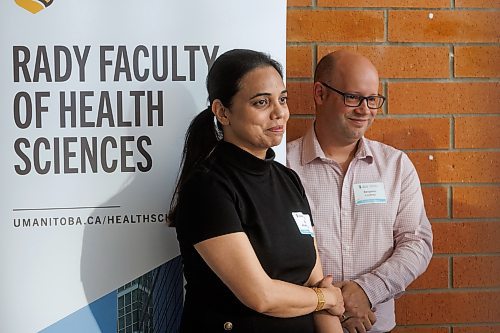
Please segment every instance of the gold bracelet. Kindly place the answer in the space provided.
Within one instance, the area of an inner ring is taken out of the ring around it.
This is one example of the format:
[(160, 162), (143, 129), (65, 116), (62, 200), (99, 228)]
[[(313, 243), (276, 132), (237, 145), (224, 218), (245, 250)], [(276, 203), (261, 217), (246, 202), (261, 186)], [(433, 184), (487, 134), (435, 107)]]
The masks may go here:
[(315, 311), (319, 311), (322, 310), (325, 304), (325, 298), (323, 293), (321, 289), (317, 287), (312, 287), (312, 288), (315, 292), (317, 296), (317, 306), (315, 310)]

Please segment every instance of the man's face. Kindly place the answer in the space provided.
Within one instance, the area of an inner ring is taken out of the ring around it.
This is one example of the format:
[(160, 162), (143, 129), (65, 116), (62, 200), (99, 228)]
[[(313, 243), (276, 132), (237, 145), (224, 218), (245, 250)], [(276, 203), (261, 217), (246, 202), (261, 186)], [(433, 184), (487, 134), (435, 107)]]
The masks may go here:
[[(333, 136), (337, 142), (345, 144), (350, 144), (358, 141), (365, 133), (372, 123), (377, 113), (377, 109), (369, 109), (367, 105), (367, 101), (363, 100), (360, 106), (356, 107), (346, 106), (344, 103), (344, 96), (322, 85), (322, 88), (325, 94), (318, 115), (318, 119), (323, 123), (323, 127), (327, 129), (329, 134)], [(371, 68), (360, 68), (350, 69), (331, 77), (331, 79), (323, 82), (334, 88), (345, 93), (348, 97), (352, 95), (365, 96), (363, 97), (373, 96), (378, 94), (378, 74)]]

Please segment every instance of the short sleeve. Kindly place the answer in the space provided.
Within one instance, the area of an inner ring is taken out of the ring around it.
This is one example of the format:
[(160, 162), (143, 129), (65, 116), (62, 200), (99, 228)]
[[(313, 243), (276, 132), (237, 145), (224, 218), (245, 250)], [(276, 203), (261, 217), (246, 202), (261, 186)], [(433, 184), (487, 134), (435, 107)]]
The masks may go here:
[(208, 173), (200, 172), (194, 175), (185, 185), (178, 199), (178, 209), (176, 219), (176, 226), (179, 239), (192, 245), (200, 242), (204, 240), (231, 233), (243, 231), (241, 221), (237, 211), (237, 198), (234, 192), (227, 183)]
[(304, 200), (306, 205), (307, 205), (307, 209), (309, 213), (311, 221), (312, 226), (314, 226), (314, 223), (312, 214), (310, 208), (309, 202), (304, 188), (299, 176), (293, 169), (286, 167), (284, 167), (287, 173), (289, 174), (290, 178), (298, 190), (301, 196)]

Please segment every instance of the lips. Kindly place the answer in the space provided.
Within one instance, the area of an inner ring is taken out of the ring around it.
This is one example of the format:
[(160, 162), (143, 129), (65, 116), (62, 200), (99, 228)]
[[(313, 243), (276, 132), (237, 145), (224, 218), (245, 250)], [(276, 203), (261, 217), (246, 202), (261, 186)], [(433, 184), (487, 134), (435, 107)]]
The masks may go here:
[(280, 125), (281, 126), (275, 126), (268, 129), (270, 131), (276, 133), (283, 133), (284, 129), (284, 126)]
[(352, 118), (348, 118), (349, 120), (355, 124), (362, 125), (363, 125), (369, 121), (369, 119)]

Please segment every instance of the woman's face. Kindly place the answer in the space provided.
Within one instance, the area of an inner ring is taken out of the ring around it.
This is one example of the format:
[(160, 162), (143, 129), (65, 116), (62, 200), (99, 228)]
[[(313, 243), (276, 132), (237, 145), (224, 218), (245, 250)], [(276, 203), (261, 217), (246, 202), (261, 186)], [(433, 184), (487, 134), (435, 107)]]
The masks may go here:
[(278, 145), (281, 141), (286, 128), (286, 123), (289, 117), (289, 112), (287, 104), (287, 92), (282, 79), (278, 72), (271, 66), (257, 68), (247, 73), (240, 82), (240, 89), (233, 97), (231, 106), (224, 108), (224, 118), (222, 122), (224, 133), (224, 140), (234, 144), (260, 158), (264, 158), (268, 148)]

